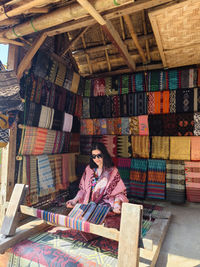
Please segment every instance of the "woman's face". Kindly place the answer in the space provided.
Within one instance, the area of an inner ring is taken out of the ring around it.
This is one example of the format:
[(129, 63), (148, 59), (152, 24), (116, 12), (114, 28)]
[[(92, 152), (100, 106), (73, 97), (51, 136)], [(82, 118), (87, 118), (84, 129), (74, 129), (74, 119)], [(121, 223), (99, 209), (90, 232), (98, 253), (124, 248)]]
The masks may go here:
[(93, 160), (96, 164), (97, 166), (102, 168), (103, 166), (103, 156), (100, 150), (96, 149), (94, 150), (92, 150), (91, 156)]

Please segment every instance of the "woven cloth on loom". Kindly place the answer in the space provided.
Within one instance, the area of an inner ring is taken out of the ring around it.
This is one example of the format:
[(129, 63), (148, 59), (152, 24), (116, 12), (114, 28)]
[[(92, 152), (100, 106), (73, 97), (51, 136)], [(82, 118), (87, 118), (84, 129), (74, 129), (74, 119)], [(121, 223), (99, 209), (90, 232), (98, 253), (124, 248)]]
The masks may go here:
[(77, 93), (80, 80), (80, 75), (75, 72), (73, 72), (73, 76), (72, 83), (70, 90), (71, 91), (76, 94)]
[(131, 136), (132, 150), (132, 156), (135, 158), (141, 157), (142, 158), (149, 158), (149, 152), (150, 148), (149, 137), (147, 136)]
[(51, 168), (50, 163), (47, 155), (40, 155), (42, 156), (37, 156), (38, 166), (38, 188), (39, 196), (44, 196), (49, 194), (55, 191), (55, 182), (54, 184)]
[(129, 158), (118, 158), (117, 165), (118, 170), (123, 181), (126, 187), (127, 193), (128, 195), (130, 192), (130, 175), (131, 159)]
[(83, 105), (82, 109), (83, 107), (82, 114), (82, 118), (90, 118), (90, 98), (84, 97), (83, 98)]
[(12, 253), (10, 257), (9, 263), (9, 267), (26, 266), (41, 266), (59, 265), (64, 267), (69, 266), (108, 266), (117, 267), (117, 256), (118, 242), (108, 239), (101, 237), (97, 239), (89, 241), (86, 241), (82, 235), (78, 231), (72, 230), (54, 230), (47, 232), (43, 232), (33, 236), (27, 240), (21, 242), (12, 248)]
[(75, 153), (80, 151), (80, 133), (72, 133), (71, 135), (69, 147), (69, 152), (71, 153)]
[(129, 133), (132, 135), (139, 135), (139, 118), (138, 116), (135, 116), (127, 118), (129, 119)]
[(74, 116), (76, 116), (80, 118), (82, 116), (83, 102), (83, 97), (78, 95), (76, 95), (76, 105), (74, 113)]
[(165, 185), (166, 167), (166, 161), (164, 160), (155, 160), (149, 159), (148, 162), (148, 170), (147, 189), (147, 197), (152, 198), (161, 199), (165, 199)]
[(106, 147), (111, 157), (116, 157), (117, 153), (117, 136), (115, 136), (103, 135), (102, 140), (102, 141)]
[(170, 201), (174, 203), (184, 203), (185, 201), (185, 170), (184, 161), (167, 160), (166, 163), (166, 200)]
[(194, 135), (196, 136), (200, 136), (200, 113), (194, 113)]
[(185, 172), (186, 188), (186, 192), (187, 200), (191, 202), (200, 202), (200, 162), (194, 162), (186, 161), (185, 164)]
[(4, 147), (8, 144), (9, 140), (9, 129), (8, 116), (6, 115), (0, 114), (0, 148)]
[(123, 117), (127, 117), (129, 116), (128, 107), (128, 95), (126, 94), (122, 95), (120, 95), (120, 116)]
[(64, 116), (63, 126), (62, 131), (67, 132), (71, 132), (72, 128), (73, 120), (73, 116), (71, 114), (65, 113)]
[(94, 133), (94, 128), (93, 121), (95, 120), (91, 119), (81, 119), (81, 129), (80, 131), (82, 135), (93, 135)]
[(166, 71), (168, 84), (168, 88), (166, 88), (170, 90), (174, 90), (178, 89), (179, 81), (179, 77), (178, 70), (174, 69), (172, 70)]
[(129, 135), (130, 128), (129, 127), (129, 118), (128, 117), (124, 118), (126, 117), (123, 118), (122, 116), (121, 121), (121, 134), (124, 135)]
[(139, 124), (139, 135), (145, 135), (145, 136), (149, 135), (148, 119), (148, 115), (140, 115), (142, 116), (138, 116)]
[(131, 143), (131, 136), (117, 136), (117, 156), (119, 157), (126, 158), (130, 158), (132, 156)]
[(40, 116), (38, 127), (42, 128), (46, 128), (49, 129), (51, 124), (52, 110), (51, 108), (44, 106), (42, 106)]
[(103, 78), (97, 78), (93, 80), (93, 96), (101, 96), (105, 95), (105, 79)]
[(196, 137), (192, 137), (190, 138), (191, 148), (191, 160), (200, 160), (200, 136), (194, 136)]
[(120, 96), (118, 95), (114, 96), (112, 96), (110, 97), (111, 101), (111, 107), (112, 117), (120, 117)]
[(91, 136), (81, 135), (80, 138), (80, 150), (81, 154), (88, 155), (90, 155), (90, 151), (91, 149), (93, 137)]
[(179, 113), (187, 112), (187, 113), (191, 112), (191, 114), (194, 110), (194, 90), (192, 89), (185, 89), (181, 90), (177, 90), (176, 93), (176, 112)]
[(163, 115), (149, 115), (148, 117), (149, 131), (149, 135), (152, 136), (163, 136), (164, 127), (163, 120), (164, 116), (165, 118), (165, 114), (161, 114)]
[(164, 91), (162, 92), (149, 92), (148, 95), (148, 114), (156, 114), (169, 113), (169, 91)]
[(152, 137), (152, 155), (151, 153), (152, 158), (161, 159), (168, 159), (169, 157), (169, 137), (154, 137), (156, 136)]
[(170, 137), (170, 160), (190, 160), (190, 137)]
[(162, 132), (164, 136), (176, 136), (178, 135), (177, 118), (176, 120), (177, 114), (164, 114), (162, 118), (163, 124), (163, 130)]
[(143, 159), (133, 159), (131, 160), (130, 179), (130, 195), (131, 197), (135, 197), (144, 198), (145, 194), (146, 183), (147, 171), (147, 160)]
[(177, 126), (178, 136), (191, 136), (193, 135), (194, 127), (194, 117), (193, 113), (183, 113), (181, 114), (176, 114)]
[(169, 112), (172, 113), (176, 113), (176, 91), (174, 90), (175, 91), (170, 91), (169, 100)]

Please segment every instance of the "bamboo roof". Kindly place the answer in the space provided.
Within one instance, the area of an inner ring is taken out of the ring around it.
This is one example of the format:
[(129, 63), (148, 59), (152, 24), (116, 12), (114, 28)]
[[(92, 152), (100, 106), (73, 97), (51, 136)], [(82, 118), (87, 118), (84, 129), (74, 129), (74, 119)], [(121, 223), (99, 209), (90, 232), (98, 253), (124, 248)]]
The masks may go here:
[(55, 48), (49, 50), (62, 60), (71, 59), (76, 70), (83, 76), (93, 76), (110, 75), (118, 73), (125, 73), (144, 70), (177, 67), (187, 65), (200, 64), (200, 52), (199, 48), (200, 38), (200, 0), (194, 0), (107, 0), (105, 1), (99, 0), (5, 0), (0, 3), (0, 43), (8, 43), (18, 46), (26, 52), (18, 71), (19, 78), (38, 49), (46, 43)]

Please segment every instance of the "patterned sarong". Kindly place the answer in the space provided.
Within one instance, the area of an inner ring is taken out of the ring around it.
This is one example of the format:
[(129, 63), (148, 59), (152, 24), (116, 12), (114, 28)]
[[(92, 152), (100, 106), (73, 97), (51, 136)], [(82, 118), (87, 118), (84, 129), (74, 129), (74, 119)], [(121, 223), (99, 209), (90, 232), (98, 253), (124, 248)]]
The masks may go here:
[(131, 136), (132, 148), (132, 156), (135, 158), (149, 158), (149, 151), (150, 147), (149, 138), (148, 136)]
[(194, 162), (186, 161), (185, 164), (185, 172), (186, 186), (186, 190), (187, 200), (191, 202), (200, 202), (200, 162)]
[(190, 137), (170, 137), (170, 160), (190, 160)]
[(152, 137), (152, 158), (159, 159), (168, 159), (169, 157), (169, 137)]

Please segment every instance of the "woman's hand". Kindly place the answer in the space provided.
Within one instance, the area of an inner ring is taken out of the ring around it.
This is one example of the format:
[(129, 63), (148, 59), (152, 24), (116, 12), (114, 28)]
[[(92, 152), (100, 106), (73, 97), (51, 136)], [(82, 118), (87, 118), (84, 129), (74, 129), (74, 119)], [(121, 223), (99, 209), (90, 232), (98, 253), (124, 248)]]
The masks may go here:
[(73, 208), (76, 204), (77, 202), (78, 201), (73, 199), (66, 202), (66, 207), (69, 208)]

